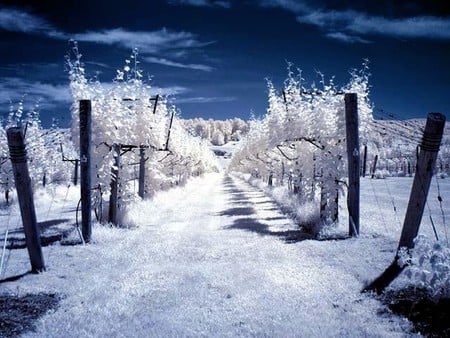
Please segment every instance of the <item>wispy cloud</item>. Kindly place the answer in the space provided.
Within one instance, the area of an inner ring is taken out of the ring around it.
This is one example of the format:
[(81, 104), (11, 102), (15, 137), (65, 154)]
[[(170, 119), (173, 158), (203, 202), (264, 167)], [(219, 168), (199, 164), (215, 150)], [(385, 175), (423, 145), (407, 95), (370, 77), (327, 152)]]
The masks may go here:
[(392, 19), (379, 16), (371, 16), (359, 12), (348, 10), (350, 11), (340, 11), (314, 12), (304, 15), (298, 16), (297, 21), (314, 25), (327, 30), (334, 30), (343, 31), (351, 34), (370, 35), (381, 35), (408, 38), (450, 39), (450, 18), (426, 17), (413, 17)]
[(260, 0), (260, 5), (263, 7), (273, 7), (280, 8), (296, 13), (301, 13), (308, 12), (313, 9), (304, 1), (298, 0)]
[(182, 94), (184, 94), (190, 91), (191, 90), (187, 88), (182, 86), (172, 86), (164, 87), (152, 86), (151, 89), (153, 93), (166, 96), (174, 96)]
[(23, 11), (15, 10), (17, 9), (2, 8), (0, 11), (0, 28), (7, 31), (17, 32), (34, 33), (46, 33), (54, 29), (46, 20)]
[(322, 10), (316, 5), (309, 5), (315, 3), (299, 0), (260, 0), (259, 4), (263, 7), (277, 7), (292, 12), (297, 15), (297, 21), (301, 23), (305, 23), (314, 25), (324, 30), (327, 37), (339, 40), (347, 43), (352, 42), (366, 43), (369, 41), (359, 36), (379, 35), (406, 38), (442, 39), (446, 40), (450, 39), (450, 17), (423, 16), (419, 16), (392, 18), (381, 16), (376, 16), (352, 10)]
[(27, 81), (21, 78), (13, 77), (7, 77), (2, 79), (0, 86), (0, 102), (17, 101), (25, 96), (27, 101), (48, 100), (62, 102), (71, 102), (71, 98), (69, 88), (67, 84), (52, 84), (41, 82), (35, 82)]
[(219, 0), (168, 0), (168, 3), (172, 5), (184, 5), (200, 7), (215, 7), (230, 8), (231, 6), (231, 1)]
[(48, 21), (38, 16), (31, 14), (27, 12), (11, 8), (0, 8), (0, 29), (13, 32), (19, 32), (33, 34), (38, 34), (47, 36), (52, 38), (61, 39), (67, 39), (67, 35), (53, 27)]
[[(164, 28), (152, 31), (132, 31), (121, 28), (109, 29), (97, 31), (90, 31), (82, 33), (71, 34), (58, 30), (50, 23), (42, 18), (21, 10), (4, 8), (0, 10), (0, 29), (9, 31), (40, 35), (53, 39), (64, 40), (74, 39), (78, 41), (108, 45), (112, 45), (131, 50), (137, 48), (142, 55), (156, 54), (161, 55), (169, 55), (186, 58), (188, 52), (199, 49), (214, 43), (214, 41), (201, 42), (195, 34), (184, 31), (175, 31)], [(167, 66), (178, 67), (208, 71), (212, 71), (212, 67), (204, 65), (192, 63), (183, 63), (172, 61), (159, 57), (153, 57), (150, 62), (162, 64)], [(223, 1), (211, 1), (212, 4), (225, 6), (229, 2)]]
[(362, 38), (358, 36), (350, 35), (345, 33), (339, 32), (331, 32), (327, 34), (326, 33), (326, 37), (347, 43), (371, 43), (371, 41)]
[(116, 45), (130, 49), (138, 48), (140, 52), (147, 53), (156, 53), (169, 50), (200, 48), (211, 44), (214, 42), (200, 42), (195, 35), (189, 32), (179, 31), (172, 31), (165, 28), (154, 31), (129, 31), (122, 28), (91, 32), (81, 33), (73, 35), (73, 38), (78, 41), (93, 42), (101, 44)]
[(71, 98), (68, 84), (52, 84), (35, 81), (27, 81), (23, 79), (14, 77), (3, 77), (0, 86), (0, 103), (3, 105), (9, 105), (10, 103), (14, 106), (18, 104), (19, 101), (22, 101), (26, 112), (38, 106), (40, 110), (45, 112), (64, 109), (60, 107), (66, 107), (67, 111), (69, 110)]
[(211, 103), (224, 102), (228, 102), (235, 101), (237, 97), (192, 97), (188, 98), (178, 98), (174, 100), (177, 104), (182, 103), (186, 104), (187, 103)]
[(369, 17), (365, 15), (358, 15), (347, 22), (347, 29), (353, 32), (363, 34), (376, 34), (410, 38), (450, 39), (450, 18), (440, 18), (428, 16), (424, 16), (394, 19), (387, 19), (383, 17)]
[(205, 71), (209, 72), (213, 70), (213, 68), (207, 65), (197, 64), (186, 64), (169, 60), (164, 58), (152, 57), (144, 57), (143, 60), (148, 62), (150, 63), (154, 63), (172, 67), (191, 69)]

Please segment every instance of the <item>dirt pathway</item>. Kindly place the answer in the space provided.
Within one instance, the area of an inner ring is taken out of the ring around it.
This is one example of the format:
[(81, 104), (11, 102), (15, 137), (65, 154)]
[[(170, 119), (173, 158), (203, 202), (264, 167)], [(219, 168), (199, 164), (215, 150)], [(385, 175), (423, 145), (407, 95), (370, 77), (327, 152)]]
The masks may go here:
[[(27, 276), (15, 285), (7, 285), (10, 290), (20, 286), (21, 292), (55, 292), (63, 295), (59, 308), (37, 322), (36, 332), (24, 335), (35, 337), (83, 337), (256, 336), (301, 337), (366, 336), (402, 336), (404, 331), (398, 318), (379, 314), (381, 306), (376, 300), (360, 294), (362, 279), (355, 267), (343, 265), (344, 258), (355, 254), (354, 240), (331, 243), (303, 240), (296, 225), (282, 214), (274, 203), (261, 192), (240, 181), (217, 173), (190, 182), (187, 186), (159, 194), (155, 199), (137, 204), (130, 212), (130, 221), (139, 226), (132, 230), (95, 226), (93, 245), (73, 247), (52, 246), (47, 248), (48, 272), (39, 276)], [(342, 258), (330, 257), (329, 248), (343, 252)]]

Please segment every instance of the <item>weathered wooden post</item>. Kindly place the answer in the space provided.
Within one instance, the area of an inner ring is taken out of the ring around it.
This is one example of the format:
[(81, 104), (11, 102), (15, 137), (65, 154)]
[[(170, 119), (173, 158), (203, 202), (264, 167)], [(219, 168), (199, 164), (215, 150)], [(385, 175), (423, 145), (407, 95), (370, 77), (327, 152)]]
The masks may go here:
[(109, 216), (109, 222), (115, 225), (118, 225), (118, 185), (119, 175), (121, 148), (120, 144), (113, 144), (113, 152), (114, 162), (111, 168), (111, 181), (110, 185), (111, 189), (110, 193)]
[(91, 100), (80, 100), (79, 112), (80, 124), (80, 180), (81, 202), (82, 233), (82, 236), (85, 243), (90, 242), (92, 233), (91, 216), (91, 211), (92, 207), (91, 202)]
[(324, 186), (324, 182), (322, 180), (320, 188), (320, 219), (321, 223), (325, 223), (327, 219), (326, 214), (327, 202), (328, 194), (325, 190)]
[(417, 166), (406, 214), (396, 256), (390, 266), (374, 281), (363, 291), (374, 291), (380, 293), (398, 276), (405, 266), (400, 266), (398, 262), (399, 258), (399, 252), (401, 248), (410, 249), (414, 247), (414, 240), (417, 236), (422, 218), (425, 205), (428, 193), (436, 163), (437, 156), (441, 142), (446, 119), (444, 114), (437, 113), (429, 113), (421, 143)]
[(139, 178), (138, 195), (143, 199), (145, 195), (145, 161), (146, 163), (145, 154), (145, 149), (142, 145), (140, 148), (140, 153), (139, 172)]
[(75, 159), (74, 166), (75, 166), (74, 171), (74, 176), (73, 180), (74, 186), (77, 186), (78, 182), (78, 174), (79, 160), (77, 159)]
[(10, 155), (20, 209), (25, 236), (26, 243), (33, 273), (37, 273), (45, 271), (45, 266), (41, 246), (40, 237), (33, 198), (33, 193), (31, 185), (31, 181), (28, 168), (26, 152), (22, 130), (20, 127), (12, 127), (7, 130), (7, 136)]
[(169, 125), (168, 131), (167, 138), (165, 146), (165, 151), (168, 151), (169, 149), (169, 145), (171, 130), (173, 122), (174, 116), (174, 112), (172, 112), (172, 113)]
[(372, 169), (372, 173), (371, 178), (373, 179), (375, 176), (376, 169), (377, 167), (378, 155), (375, 155), (375, 156)]
[(363, 163), (362, 173), (362, 177), (365, 177), (366, 176), (367, 160), (367, 145), (364, 145)]
[(441, 142), (446, 119), (444, 114), (437, 113), (429, 113), (422, 140), (417, 169), (414, 179), (403, 227), (401, 237), (399, 243), (399, 247), (405, 247), (409, 249), (414, 246), (414, 240), (417, 236), (427, 198), (428, 193), (436, 163), (437, 156)]
[(154, 97), (156, 98), (152, 98), (149, 100), (153, 100), (155, 101), (153, 111), (153, 115), (157, 114), (156, 113), (157, 106), (159, 97), (159, 94), (158, 94)]
[(345, 107), (346, 129), (347, 150), (348, 158), (348, 199), (349, 221), (349, 235), (353, 237), (359, 235), (360, 192), (360, 163), (359, 140), (358, 115), (357, 98), (357, 93), (345, 93)]

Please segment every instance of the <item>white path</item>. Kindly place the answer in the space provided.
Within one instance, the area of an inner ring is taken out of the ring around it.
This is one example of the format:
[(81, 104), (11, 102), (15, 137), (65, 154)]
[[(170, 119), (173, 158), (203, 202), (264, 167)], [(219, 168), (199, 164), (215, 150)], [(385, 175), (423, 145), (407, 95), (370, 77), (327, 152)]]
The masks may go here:
[(130, 220), (139, 226), (135, 229), (112, 229), (98, 226), (94, 228), (94, 243), (85, 247), (50, 246), (44, 249), (49, 271), (39, 276), (28, 276), (15, 283), (7, 283), (1, 286), (12, 292), (56, 292), (65, 295), (59, 308), (39, 321), (36, 332), (24, 335), (32, 337), (146, 337), (205, 336), (217, 337), (256, 336), (283, 337), (386, 337), (407, 335), (409, 324), (400, 318), (388, 314), (377, 300), (359, 293), (365, 281), (375, 276), (387, 263), (383, 255), (361, 252), (361, 240), (377, 247), (377, 253), (386, 245), (380, 238), (365, 238), (328, 242), (301, 240), (293, 223), (285, 218), (271, 201), (260, 192), (239, 181), (235, 181), (220, 174), (214, 174), (190, 182), (187, 186), (162, 193), (154, 200), (138, 204), (131, 212)]

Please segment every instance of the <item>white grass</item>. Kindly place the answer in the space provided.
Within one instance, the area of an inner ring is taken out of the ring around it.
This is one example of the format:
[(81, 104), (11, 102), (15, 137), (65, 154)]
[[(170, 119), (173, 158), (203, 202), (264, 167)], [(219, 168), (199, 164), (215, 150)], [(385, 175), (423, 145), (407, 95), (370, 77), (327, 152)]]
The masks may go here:
[[(47, 271), (39, 275), (28, 275), (16, 281), (1, 284), (1, 292), (16, 294), (44, 292), (56, 292), (64, 296), (58, 309), (39, 319), (35, 332), (26, 333), (23, 337), (97, 337), (204, 336), (232, 337), (239, 336), (299, 336), (326, 337), (345, 336), (390, 337), (410, 335), (409, 322), (388, 312), (375, 298), (360, 292), (364, 285), (382, 272), (393, 259), (406, 206), (412, 178), (388, 178), (384, 180), (362, 179), (361, 238), (338, 241), (322, 241), (306, 240), (288, 244), (283, 235), (287, 230), (296, 230), (297, 226), (281, 214), (274, 203), (261, 191), (237, 180), (229, 181), (221, 174), (210, 174), (192, 180), (184, 187), (158, 193), (155, 198), (134, 204), (129, 211), (126, 222), (137, 227), (130, 229), (111, 228), (94, 224), (92, 245), (64, 246), (57, 244), (43, 248)], [(67, 187), (57, 187), (36, 193), (38, 221), (70, 218), (69, 224), (74, 222), (74, 209), (78, 199), (77, 189), (70, 187), (66, 202)], [(18, 275), (30, 269), (26, 249), (6, 251), (7, 262), (3, 277)], [(429, 203), (440, 236), (445, 236), (439, 206), (436, 202), (436, 184), (432, 184)], [(440, 180), (441, 196), (446, 201), (450, 200), (450, 180)], [(16, 217), (1, 209), (2, 233), (7, 223), (16, 224)], [(428, 208), (420, 231), (428, 235), (433, 234), (427, 219)], [(345, 233), (348, 226), (342, 209), (342, 220), (335, 231)], [(392, 195), (397, 212), (393, 212)]]

